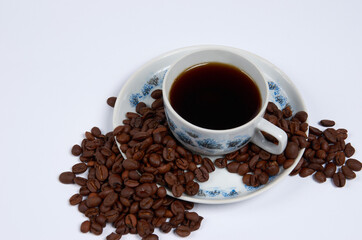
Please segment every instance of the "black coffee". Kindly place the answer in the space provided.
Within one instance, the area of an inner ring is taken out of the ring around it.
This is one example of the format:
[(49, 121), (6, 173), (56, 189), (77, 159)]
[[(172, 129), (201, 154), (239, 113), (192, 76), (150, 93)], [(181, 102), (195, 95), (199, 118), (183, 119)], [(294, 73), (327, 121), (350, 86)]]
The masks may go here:
[(170, 103), (177, 113), (186, 120), (195, 125), (204, 128), (218, 130), (229, 129), (237, 127), (246, 123), (256, 116), (260, 109), (261, 105), (261, 96), (258, 88), (249, 76), (234, 66), (226, 64), (213, 62), (208, 62), (193, 66), (187, 69), (179, 75), (173, 84), (170, 91)]

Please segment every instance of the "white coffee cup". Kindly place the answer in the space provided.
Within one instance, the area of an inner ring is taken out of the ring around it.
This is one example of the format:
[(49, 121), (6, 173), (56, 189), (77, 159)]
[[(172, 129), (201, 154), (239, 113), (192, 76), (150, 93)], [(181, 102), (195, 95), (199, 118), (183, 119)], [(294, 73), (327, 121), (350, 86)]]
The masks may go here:
[[(173, 134), (185, 147), (194, 152), (206, 155), (220, 155), (229, 153), (237, 150), (243, 147), (250, 141), (265, 150), (273, 154), (281, 154), (284, 150), (287, 144), (287, 136), (285, 132), (263, 118), (268, 102), (269, 96), (268, 85), (259, 68), (239, 53), (233, 52), (220, 46), (211, 46), (198, 51), (193, 52), (181, 58), (171, 65), (164, 78), (162, 88), (165, 111), (169, 126)], [(261, 96), (261, 106), (257, 115), (250, 121), (240, 126), (231, 129), (221, 130), (206, 129), (195, 125), (187, 121), (176, 112), (171, 105), (169, 96), (172, 85), (179, 75), (187, 69), (195, 65), (209, 62), (217, 62), (232, 65), (240, 69), (250, 77), (258, 88)], [(261, 131), (268, 133), (278, 140), (278, 144), (272, 143), (265, 139)]]

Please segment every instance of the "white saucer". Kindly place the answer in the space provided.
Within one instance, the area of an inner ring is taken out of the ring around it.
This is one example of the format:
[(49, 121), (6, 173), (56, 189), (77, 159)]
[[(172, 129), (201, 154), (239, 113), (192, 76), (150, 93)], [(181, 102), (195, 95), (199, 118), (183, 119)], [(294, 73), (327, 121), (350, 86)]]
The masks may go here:
[[(178, 49), (164, 54), (148, 62), (134, 73), (126, 82), (118, 95), (113, 114), (113, 127), (121, 126), (127, 112), (134, 112), (136, 104), (141, 100), (150, 106), (153, 100), (150, 96), (151, 91), (162, 88), (163, 77), (172, 63), (181, 57), (193, 51), (201, 49), (206, 46), (202, 46), (194, 46)], [(302, 156), (305, 149), (299, 151), (299, 153), (293, 165), (289, 168), (285, 170), (281, 167), (279, 174), (271, 178), (268, 183), (256, 188), (247, 186), (242, 183), (242, 177), (234, 173), (230, 173), (225, 169), (220, 169), (216, 168), (215, 172), (211, 173), (208, 182), (200, 183), (200, 189), (198, 194), (194, 196), (190, 196), (183, 194), (180, 199), (197, 203), (218, 204), (230, 203), (244, 200), (257, 195), (274, 186), (291, 172)], [(283, 108), (289, 103), (294, 113), (302, 110), (306, 111), (306, 108), (300, 95), (295, 86), (284, 73), (271, 63), (264, 59), (251, 53), (238, 49), (227, 47), (232, 51), (240, 52), (246, 57), (260, 68), (262, 73), (269, 83), (270, 101), (274, 102), (279, 108)], [(172, 196), (172, 192), (168, 191), (168, 195)], [(209, 159), (215, 160), (216, 156)]]

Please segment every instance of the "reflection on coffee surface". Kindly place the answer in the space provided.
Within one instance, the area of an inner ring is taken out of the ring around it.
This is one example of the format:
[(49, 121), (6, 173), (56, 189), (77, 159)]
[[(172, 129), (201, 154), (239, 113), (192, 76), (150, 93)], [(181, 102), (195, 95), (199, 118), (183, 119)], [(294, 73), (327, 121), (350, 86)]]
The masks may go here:
[(259, 112), (261, 105), (261, 96), (258, 88), (252, 79), (245, 73), (236, 67), (228, 64), (213, 62), (206, 62), (191, 67), (182, 72), (173, 83), (170, 92), (170, 102), (175, 111), (182, 117), (189, 122), (197, 126), (204, 128), (218, 130), (222, 130), (234, 128), (243, 125), (255, 117)]

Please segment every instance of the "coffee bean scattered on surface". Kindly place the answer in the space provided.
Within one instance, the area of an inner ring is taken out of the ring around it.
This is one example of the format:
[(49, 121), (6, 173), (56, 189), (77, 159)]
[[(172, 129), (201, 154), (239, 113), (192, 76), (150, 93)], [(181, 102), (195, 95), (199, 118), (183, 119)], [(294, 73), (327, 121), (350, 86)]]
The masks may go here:
[(320, 124), (328, 128), (323, 131), (315, 127), (309, 126), (309, 134), (306, 149), (300, 162), (291, 173), (291, 175), (295, 175), (299, 173), (299, 176), (306, 177), (313, 174), (315, 180), (320, 183), (326, 182), (326, 178), (332, 178), (333, 182), (336, 187), (344, 187), (346, 183), (346, 179), (350, 180), (356, 177), (355, 171), (359, 171), (361, 169), (362, 163), (355, 159), (347, 159), (355, 154), (355, 150), (351, 143), (346, 144), (345, 142), (348, 136), (348, 131), (345, 129), (335, 129), (330, 127), (335, 125), (335, 122), (331, 120), (321, 120)]
[(115, 105), (115, 103), (117, 99), (116, 97), (110, 97), (107, 99), (107, 103), (110, 107), (114, 107)]

